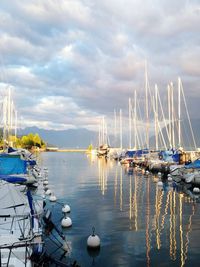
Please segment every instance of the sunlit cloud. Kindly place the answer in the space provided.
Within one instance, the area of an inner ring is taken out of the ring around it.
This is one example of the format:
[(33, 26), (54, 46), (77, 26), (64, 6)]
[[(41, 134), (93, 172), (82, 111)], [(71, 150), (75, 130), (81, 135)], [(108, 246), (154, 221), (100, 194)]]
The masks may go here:
[(200, 82), (199, 68), (200, 54), (199, 48), (200, 38), (200, 4), (198, 0), (176, 0), (151, 1), (127, 0), (111, 1), (101, 0), (94, 1), (86, 0), (51, 0), (31, 1), (2, 0), (0, 6), (0, 59), (1, 95), (4, 95), (8, 86), (12, 87), (14, 101), (19, 113), (23, 118), (23, 125), (35, 125), (50, 129), (84, 128), (97, 130), (98, 118), (103, 115), (107, 116), (110, 126), (113, 122), (113, 111), (122, 108), (126, 122), (128, 114), (128, 98), (133, 96), (136, 89), (141, 99), (144, 95), (144, 64), (147, 59), (150, 84), (153, 92), (156, 82), (158, 85), (162, 99), (166, 101), (166, 92), (167, 84), (172, 81), (176, 86), (178, 76), (181, 76), (189, 105), (190, 113), (197, 116), (197, 100), (200, 96), (199, 86)]

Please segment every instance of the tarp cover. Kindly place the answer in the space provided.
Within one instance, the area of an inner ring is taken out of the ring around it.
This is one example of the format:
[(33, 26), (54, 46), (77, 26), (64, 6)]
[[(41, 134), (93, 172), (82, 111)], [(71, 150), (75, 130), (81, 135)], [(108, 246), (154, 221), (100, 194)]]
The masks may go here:
[(26, 174), (27, 172), (26, 168), (27, 164), (25, 160), (20, 159), (20, 157), (5, 155), (7, 154), (1, 154), (0, 159), (0, 174), (6, 175), (17, 174)]
[(168, 150), (164, 151), (160, 151), (158, 155), (159, 155), (159, 158), (167, 162), (179, 162), (179, 153), (177, 151), (173, 150)]
[(140, 157), (145, 154), (148, 154), (149, 152), (149, 150), (147, 149), (142, 149), (144, 150), (140, 149), (138, 150), (127, 150), (125, 156), (128, 157)]

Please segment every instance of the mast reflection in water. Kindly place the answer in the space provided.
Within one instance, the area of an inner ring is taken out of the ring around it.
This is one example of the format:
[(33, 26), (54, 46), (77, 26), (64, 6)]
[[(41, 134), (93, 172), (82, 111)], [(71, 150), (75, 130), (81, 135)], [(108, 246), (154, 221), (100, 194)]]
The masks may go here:
[[(73, 222), (73, 226), (65, 231), (67, 238), (71, 244), (71, 255), (76, 259), (80, 266), (103, 266), (107, 267), (116, 266), (145, 266), (149, 267), (160, 266), (191, 266), (195, 267), (199, 266), (200, 237), (200, 218), (199, 207), (200, 203), (198, 203), (185, 194), (178, 192), (169, 184), (165, 184), (163, 188), (157, 187), (157, 177), (152, 175), (145, 176), (140, 170), (122, 167), (119, 163), (102, 158), (98, 159), (82, 153), (43, 153), (41, 156), (42, 164), (49, 168), (49, 183), (59, 200), (71, 205), (71, 212), (70, 216)], [(101, 239), (101, 248), (98, 254), (88, 254), (86, 247), (86, 241), (91, 232), (93, 225)]]

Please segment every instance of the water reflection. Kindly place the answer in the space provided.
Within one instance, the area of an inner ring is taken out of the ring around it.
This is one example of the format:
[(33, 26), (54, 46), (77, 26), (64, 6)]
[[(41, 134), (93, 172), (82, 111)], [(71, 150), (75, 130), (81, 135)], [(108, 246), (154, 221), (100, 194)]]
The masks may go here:
[(104, 195), (106, 190), (107, 190), (107, 177), (108, 173), (107, 175), (108, 170), (107, 165), (107, 160), (103, 157), (98, 160), (98, 164), (99, 180), (99, 184), (102, 194), (103, 195)]
[(56, 154), (45, 154), (46, 158), (43, 159), (45, 165), (49, 165), (49, 174), (56, 174), (57, 179), (53, 176), (49, 179), (60, 193), (64, 191), (58, 188), (65, 187), (67, 191), (62, 195), (72, 207), (72, 212), (73, 226), (68, 233), (73, 249), (73, 255), (82, 267), (91, 265), (91, 258), (84, 247), (86, 238), (90, 232), (94, 225), (101, 238), (101, 251), (92, 262), (93, 266), (99, 267), (104, 266), (146, 266), (150, 267), (159, 266), (198, 266), (199, 262), (198, 255), (200, 247), (198, 236), (200, 233), (200, 216), (198, 211), (199, 207), (195, 196), (186, 188), (177, 188), (172, 184), (165, 183), (164, 187), (160, 188), (156, 185), (159, 178), (155, 175), (146, 175), (139, 169), (125, 167), (114, 161), (107, 160), (103, 158), (98, 159), (94, 156), (58, 154), (59, 159), (66, 163), (60, 167), (60, 161), (55, 160)]
[[(184, 195), (175, 191), (171, 185), (166, 184), (164, 189), (156, 186), (156, 182), (160, 179), (155, 175), (149, 175), (149, 177), (145, 177), (142, 172), (133, 168), (129, 168), (115, 164), (114, 181), (113, 185), (114, 191), (114, 207), (119, 201), (119, 211), (125, 211), (129, 220), (129, 230), (134, 231), (145, 230), (146, 255), (146, 266), (153, 266), (151, 263), (151, 259), (152, 251), (158, 251), (163, 248), (168, 250), (168, 254), (172, 262), (177, 262), (177, 266), (185, 266), (187, 258), (189, 243), (189, 235), (192, 230), (192, 218), (195, 212), (195, 207), (190, 197)], [(113, 179), (108, 174), (110, 161), (98, 160), (99, 176), (99, 183), (102, 194), (104, 195), (107, 188), (107, 183), (109, 179)], [(187, 207), (183, 223), (183, 207), (184, 203), (191, 203), (191, 206)], [(124, 191), (128, 193), (128, 197), (125, 195), (123, 196)], [(126, 202), (128, 200), (128, 206)], [(145, 229), (143, 228), (145, 224)]]

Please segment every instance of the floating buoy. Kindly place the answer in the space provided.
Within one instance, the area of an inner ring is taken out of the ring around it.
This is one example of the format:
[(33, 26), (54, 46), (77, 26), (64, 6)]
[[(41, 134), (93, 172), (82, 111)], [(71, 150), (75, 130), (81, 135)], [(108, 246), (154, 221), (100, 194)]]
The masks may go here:
[(99, 249), (100, 247), (100, 240), (99, 236), (94, 233), (95, 232), (95, 228), (94, 227), (92, 228), (93, 232), (92, 235), (89, 236), (87, 240), (87, 244), (88, 248), (95, 249)]
[(149, 173), (148, 169), (147, 171), (146, 169), (145, 174), (148, 175)]
[(45, 185), (44, 188), (45, 191), (47, 191), (48, 187), (49, 189), (48, 185)]
[(69, 247), (65, 238), (63, 242), (63, 247), (62, 247), (64, 251), (68, 251), (69, 249)]
[(43, 183), (43, 185), (48, 185), (48, 180), (44, 180)]
[(62, 212), (65, 213), (69, 213), (70, 211), (71, 210), (69, 205), (65, 204), (62, 208)]
[(162, 175), (161, 172), (158, 172), (158, 176), (161, 176)]
[(163, 186), (163, 182), (162, 181), (158, 181), (157, 184), (157, 186), (162, 187)]
[(62, 227), (66, 227), (66, 228), (71, 226), (72, 225), (72, 221), (70, 217), (65, 216), (62, 220), (61, 223)]
[(51, 202), (55, 202), (57, 199), (54, 193), (52, 193), (49, 198), (49, 199)]
[(173, 180), (171, 176), (168, 176), (168, 181), (171, 182)]
[(200, 193), (200, 189), (198, 187), (194, 187), (193, 190), (194, 193)]
[(51, 194), (51, 190), (49, 189), (47, 189), (45, 193), (46, 195), (50, 195)]

